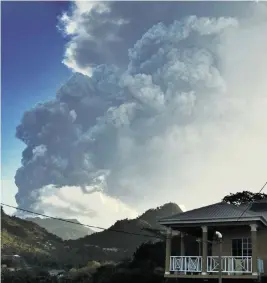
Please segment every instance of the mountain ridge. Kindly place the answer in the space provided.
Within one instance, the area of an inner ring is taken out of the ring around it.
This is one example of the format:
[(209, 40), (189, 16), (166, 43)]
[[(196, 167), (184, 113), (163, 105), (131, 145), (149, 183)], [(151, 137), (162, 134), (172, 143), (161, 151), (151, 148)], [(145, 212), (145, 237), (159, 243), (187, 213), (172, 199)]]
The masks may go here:
[(95, 232), (91, 229), (82, 225), (77, 219), (68, 219), (60, 220), (49, 218), (31, 217), (27, 217), (26, 220), (29, 221), (33, 222), (44, 228), (49, 232), (59, 237), (64, 240), (75, 240), (91, 234)]
[[(167, 229), (156, 222), (158, 218), (180, 213), (182, 212), (181, 208), (176, 204), (171, 202), (153, 209), (149, 209), (136, 218), (134, 219), (124, 219), (116, 221), (115, 223), (105, 230), (89, 235), (74, 241), (72, 240), (67, 241), (69, 245), (77, 248), (82, 247), (86, 250), (86, 247), (98, 247), (106, 250), (109, 249), (117, 249), (116, 254), (111, 255), (120, 260), (126, 257), (131, 257), (137, 247), (146, 242), (156, 242), (161, 240), (166, 230)], [(108, 260), (112, 260), (113, 259), (107, 256)], [(100, 258), (95, 258), (95, 260), (100, 260)], [(126, 231), (127, 233), (119, 233)]]

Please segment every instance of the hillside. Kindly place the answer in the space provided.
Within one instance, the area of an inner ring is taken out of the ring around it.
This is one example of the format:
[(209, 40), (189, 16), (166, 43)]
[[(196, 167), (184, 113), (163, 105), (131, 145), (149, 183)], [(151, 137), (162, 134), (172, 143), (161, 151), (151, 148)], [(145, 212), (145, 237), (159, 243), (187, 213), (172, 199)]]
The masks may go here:
[[(80, 224), (79, 220), (73, 219), (65, 219), (70, 222), (67, 222), (49, 218), (31, 217), (30, 218), (26, 218), (26, 220), (31, 221), (46, 229), (49, 232), (59, 237), (64, 240), (75, 240), (84, 237), (93, 233), (94, 233), (94, 231), (88, 228), (78, 224)], [(77, 223), (77, 224), (70, 223), (71, 222), (72, 222)]]
[(89, 253), (78, 252), (75, 247), (70, 247), (67, 243), (59, 237), (49, 232), (45, 229), (37, 224), (27, 220), (22, 219), (18, 217), (7, 215), (1, 207), (1, 247), (2, 255), (20, 255), (26, 262), (29, 266), (38, 266), (54, 268), (67, 268), (83, 266), (91, 259), (95, 257), (105, 258), (105, 252), (101, 249), (96, 247), (92, 247), (89, 249)]
[[(117, 260), (132, 256), (138, 246), (145, 242), (151, 241), (154, 242), (161, 240), (159, 236), (161, 233), (157, 231), (153, 232), (155, 230), (160, 230), (164, 235), (165, 228), (157, 223), (158, 218), (183, 212), (178, 205), (173, 203), (169, 203), (155, 209), (150, 209), (135, 219), (126, 219), (117, 221), (116, 223), (104, 231), (98, 232), (75, 241), (68, 241), (69, 245), (76, 248), (82, 247), (84, 251), (92, 246), (103, 249), (107, 254), (107, 259), (112, 260), (116, 258)], [(120, 231), (126, 231), (135, 235), (124, 233), (120, 233)], [(101, 260), (101, 258), (95, 258), (95, 260)], [(140, 235), (135, 234), (142, 234)]]
[(11, 255), (18, 254), (24, 257), (29, 264), (38, 264), (38, 261), (41, 261), (49, 265), (56, 265), (58, 261), (58, 256), (57, 252), (59, 251), (64, 254), (65, 248), (64, 242), (58, 237), (48, 232), (43, 228), (34, 223), (24, 220), (14, 216), (10, 216), (5, 213), (1, 207), (1, 247), (2, 255)]
[[(75, 240), (71, 240), (65, 241), (33, 222), (5, 214), (1, 209), (2, 225), (2, 239), (1, 244), (2, 254), (12, 255), (17, 254), (23, 257), (29, 265), (40, 265), (58, 268), (59, 267), (75, 267), (84, 266), (89, 260), (97, 260), (101, 262), (108, 261), (112, 261), (116, 262), (132, 256), (138, 246), (145, 242), (151, 241), (154, 242), (159, 241), (165, 229), (157, 223), (157, 218), (181, 212), (179, 206), (173, 203), (169, 203), (155, 209), (150, 209), (135, 219), (130, 220), (128, 219), (120, 220), (106, 230)], [(157, 232), (157, 238), (154, 230), (161, 230)], [(121, 233), (118, 231), (125, 231), (128, 233)], [(141, 236), (135, 234), (142, 234)]]

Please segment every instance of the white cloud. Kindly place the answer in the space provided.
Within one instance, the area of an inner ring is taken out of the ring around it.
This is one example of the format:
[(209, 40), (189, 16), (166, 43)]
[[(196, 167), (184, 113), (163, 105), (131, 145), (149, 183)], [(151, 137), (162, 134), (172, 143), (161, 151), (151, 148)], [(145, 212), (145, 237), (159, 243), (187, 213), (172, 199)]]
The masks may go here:
[[(17, 193), (18, 189), (15, 184), (14, 181), (5, 179), (2, 179), (1, 182), (1, 202), (5, 204), (17, 207), (17, 204), (15, 198), (15, 194)], [(11, 215), (15, 213), (16, 211), (15, 209), (4, 206), (3, 207), (3, 208), (6, 213)]]
[[(118, 220), (127, 218), (131, 219), (136, 217), (140, 214), (136, 210), (128, 206), (117, 199), (107, 196), (100, 192), (96, 192), (92, 194), (84, 194), (81, 188), (73, 187), (67, 187), (56, 188), (52, 186), (47, 186), (41, 190), (38, 202), (34, 208), (38, 211), (43, 209), (45, 215), (55, 217), (66, 219), (78, 219), (81, 223), (94, 226), (106, 228), (111, 226)], [(1, 180), (1, 202), (5, 204), (17, 207), (16, 201), (14, 197), (18, 190), (13, 180)], [(4, 210), (7, 214), (12, 215), (18, 212), (16, 209), (4, 206)], [(34, 217), (34, 214), (27, 213), (27, 216)], [(102, 230), (91, 228), (97, 232)], [(26, 216), (26, 213), (20, 214)]]
[[(77, 218), (81, 223), (106, 228), (112, 225), (119, 219), (129, 218), (129, 219), (137, 217), (138, 215), (137, 211), (123, 203), (119, 200), (105, 195), (101, 192), (95, 192), (91, 194), (84, 194), (81, 188), (73, 187), (67, 187), (56, 188), (52, 186), (48, 186), (43, 188), (40, 192), (39, 200), (34, 209), (42, 209), (47, 213), (45, 215), (63, 218)], [(100, 230), (94, 229), (98, 231)]]
[(183, 204), (179, 204), (179, 206), (183, 212), (186, 212), (186, 208)]

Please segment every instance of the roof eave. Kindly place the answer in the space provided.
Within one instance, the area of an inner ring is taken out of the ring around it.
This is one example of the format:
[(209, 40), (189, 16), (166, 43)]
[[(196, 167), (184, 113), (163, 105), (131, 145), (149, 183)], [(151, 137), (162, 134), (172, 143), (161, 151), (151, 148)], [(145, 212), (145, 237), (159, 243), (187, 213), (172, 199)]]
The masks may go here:
[(241, 222), (254, 221), (258, 221), (262, 222), (265, 226), (267, 226), (267, 222), (265, 218), (261, 217), (241, 217), (243, 218), (238, 220), (236, 219), (227, 218), (213, 219), (204, 219), (186, 220), (178, 220), (173, 219), (167, 220), (162, 221), (164, 220), (159, 221), (159, 224), (164, 225), (190, 224), (194, 224), (213, 223), (219, 223), (226, 222), (224, 223), (235, 222)]

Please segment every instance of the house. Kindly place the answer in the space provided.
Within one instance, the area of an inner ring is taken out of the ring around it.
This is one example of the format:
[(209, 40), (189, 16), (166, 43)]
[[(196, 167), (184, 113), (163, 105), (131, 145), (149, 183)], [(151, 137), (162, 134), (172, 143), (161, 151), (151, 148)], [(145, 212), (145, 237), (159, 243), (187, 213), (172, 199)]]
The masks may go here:
[(17, 255), (1, 255), (1, 268), (6, 269), (10, 271), (14, 271), (22, 269), (24, 269), (28, 268), (28, 267), (25, 261), (21, 256)]
[[(189, 278), (210, 279), (219, 277), (233, 279), (256, 279), (267, 276), (267, 200), (265, 200), (246, 205), (238, 206), (222, 202), (214, 204), (160, 219), (158, 222), (168, 228), (166, 243), (166, 251), (165, 274), (165, 278)], [(189, 247), (185, 246), (184, 235), (189, 235), (194, 236), (199, 245), (199, 249), (193, 254), (188, 254)], [(179, 231), (180, 235), (178, 239), (180, 242), (180, 256), (172, 248), (172, 236), (174, 231)], [(222, 236), (220, 241), (216, 236), (216, 234)], [(221, 266), (219, 269), (219, 258), (221, 258)]]
[(63, 275), (67, 272), (65, 270), (61, 270), (53, 269), (54, 270), (50, 270), (49, 273), (50, 276), (58, 276)]

